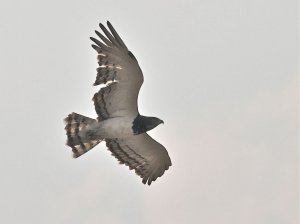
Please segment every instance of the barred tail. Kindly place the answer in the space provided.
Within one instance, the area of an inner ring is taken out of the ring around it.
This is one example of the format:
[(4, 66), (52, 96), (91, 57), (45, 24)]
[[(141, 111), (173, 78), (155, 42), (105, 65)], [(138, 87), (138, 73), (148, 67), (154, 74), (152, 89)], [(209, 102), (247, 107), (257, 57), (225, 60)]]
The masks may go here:
[(76, 158), (82, 155), (93, 148), (94, 147), (99, 143), (102, 141), (100, 140), (90, 140), (80, 136), (80, 133), (82, 129), (97, 121), (95, 119), (89, 118), (79, 114), (77, 114), (73, 112), (73, 113), (68, 115), (68, 117), (64, 119), (66, 125), (65, 127), (67, 138), (67, 140), (66, 145), (70, 146), (72, 149), (73, 153), (73, 157)]

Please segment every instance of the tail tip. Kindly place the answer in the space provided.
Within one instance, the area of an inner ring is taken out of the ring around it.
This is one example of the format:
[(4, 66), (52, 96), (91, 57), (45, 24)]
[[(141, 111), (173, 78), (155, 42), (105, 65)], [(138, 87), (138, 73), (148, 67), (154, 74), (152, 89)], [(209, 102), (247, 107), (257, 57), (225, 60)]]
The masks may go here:
[(70, 117), (71, 119), (74, 115), (74, 112), (72, 112), (72, 113), (67, 116), (67, 117), (63, 119), (64, 124), (68, 124), (70, 121)]

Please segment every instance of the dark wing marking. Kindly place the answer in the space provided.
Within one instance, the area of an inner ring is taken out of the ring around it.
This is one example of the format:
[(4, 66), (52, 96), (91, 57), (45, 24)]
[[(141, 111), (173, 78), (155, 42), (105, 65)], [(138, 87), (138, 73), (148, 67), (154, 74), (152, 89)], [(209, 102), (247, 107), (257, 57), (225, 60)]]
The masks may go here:
[(111, 95), (109, 95), (112, 90), (114, 91), (115, 87), (113, 87), (117, 85), (117, 83), (113, 83), (101, 89), (96, 93), (95, 93), (93, 98), (95, 109), (98, 115), (98, 121), (101, 121), (106, 119), (110, 117), (110, 114), (108, 110), (108, 109), (111, 106), (107, 105), (107, 102), (109, 102)]
[(116, 31), (108, 21), (107, 23), (109, 30), (107, 30), (103, 24), (99, 25), (105, 36), (99, 32), (95, 31), (97, 35), (103, 42), (92, 37), (91, 40), (97, 45), (91, 45), (98, 53), (97, 57), (99, 66), (97, 69), (97, 76), (94, 85), (106, 84), (109, 82), (118, 83), (112, 90), (110, 86), (102, 88), (93, 98), (99, 121), (100, 120), (106, 119), (114, 114), (118, 114), (121, 116), (125, 116), (136, 115), (138, 111), (137, 108), (137, 99), (140, 88), (143, 82), (143, 75), (136, 59), (128, 49)]
[(106, 139), (106, 144), (108, 148), (112, 153), (112, 155), (116, 157), (120, 163), (129, 166), (129, 169), (134, 169), (137, 175), (138, 175), (143, 179), (142, 182), (149, 185), (159, 177), (161, 177), (164, 173), (172, 164), (169, 156), (167, 151), (161, 144), (157, 142), (147, 134), (146, 133), (137, 135), (124, 139)]

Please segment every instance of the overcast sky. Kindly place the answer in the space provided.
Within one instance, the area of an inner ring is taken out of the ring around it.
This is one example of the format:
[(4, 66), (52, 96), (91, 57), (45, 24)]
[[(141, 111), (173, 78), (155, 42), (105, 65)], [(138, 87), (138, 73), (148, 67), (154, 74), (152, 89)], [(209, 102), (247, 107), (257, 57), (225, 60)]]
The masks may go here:
[[(298, 95), (298, 0), (260, 0), (200, 0), (107, 1), (101, 0), (72, 1), (2, 0), (0, 6), (0, 94), (1, 109), (0, 132), (2, 141), (0, 161), (0, 223), (15, 224), (61, 224), (65, 223), (80, 224), (158, 223), (253, 224), (298, 224), (298, 111), (299, 100)], [(167, 148), (173, 165), (166, 173), (149, 187), (142, 184), (141, 179), (111, 156), (103, 143), (79, 159), (72, 159), (70, 150), (64, 145), (65, 141), (63, 118), (72, 111), (91, 117), (96, 117), (91, 98), (98, 88), (92, 86), (96, 76), (96, 53), (90, 46), (90, 38), (98, 27), (98, 23), (110, 21), (138, 60), (146, 79), (139, 95), (139, 109), (141, 114), (160, 117), (166, 122), (149, 133)]]

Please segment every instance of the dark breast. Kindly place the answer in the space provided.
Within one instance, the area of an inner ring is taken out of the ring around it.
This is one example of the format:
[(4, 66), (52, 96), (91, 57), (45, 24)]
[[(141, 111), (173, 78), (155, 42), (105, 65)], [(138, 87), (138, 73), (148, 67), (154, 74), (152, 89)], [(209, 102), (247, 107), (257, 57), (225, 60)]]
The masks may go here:
[(147, 131), (146, 126), (146, 122), (145, 122), (147, 118), (138, 114), (136, 118), (134, 119), (132, 129), (134, 134), (137, 135), (143, 133), (145, 133)]

